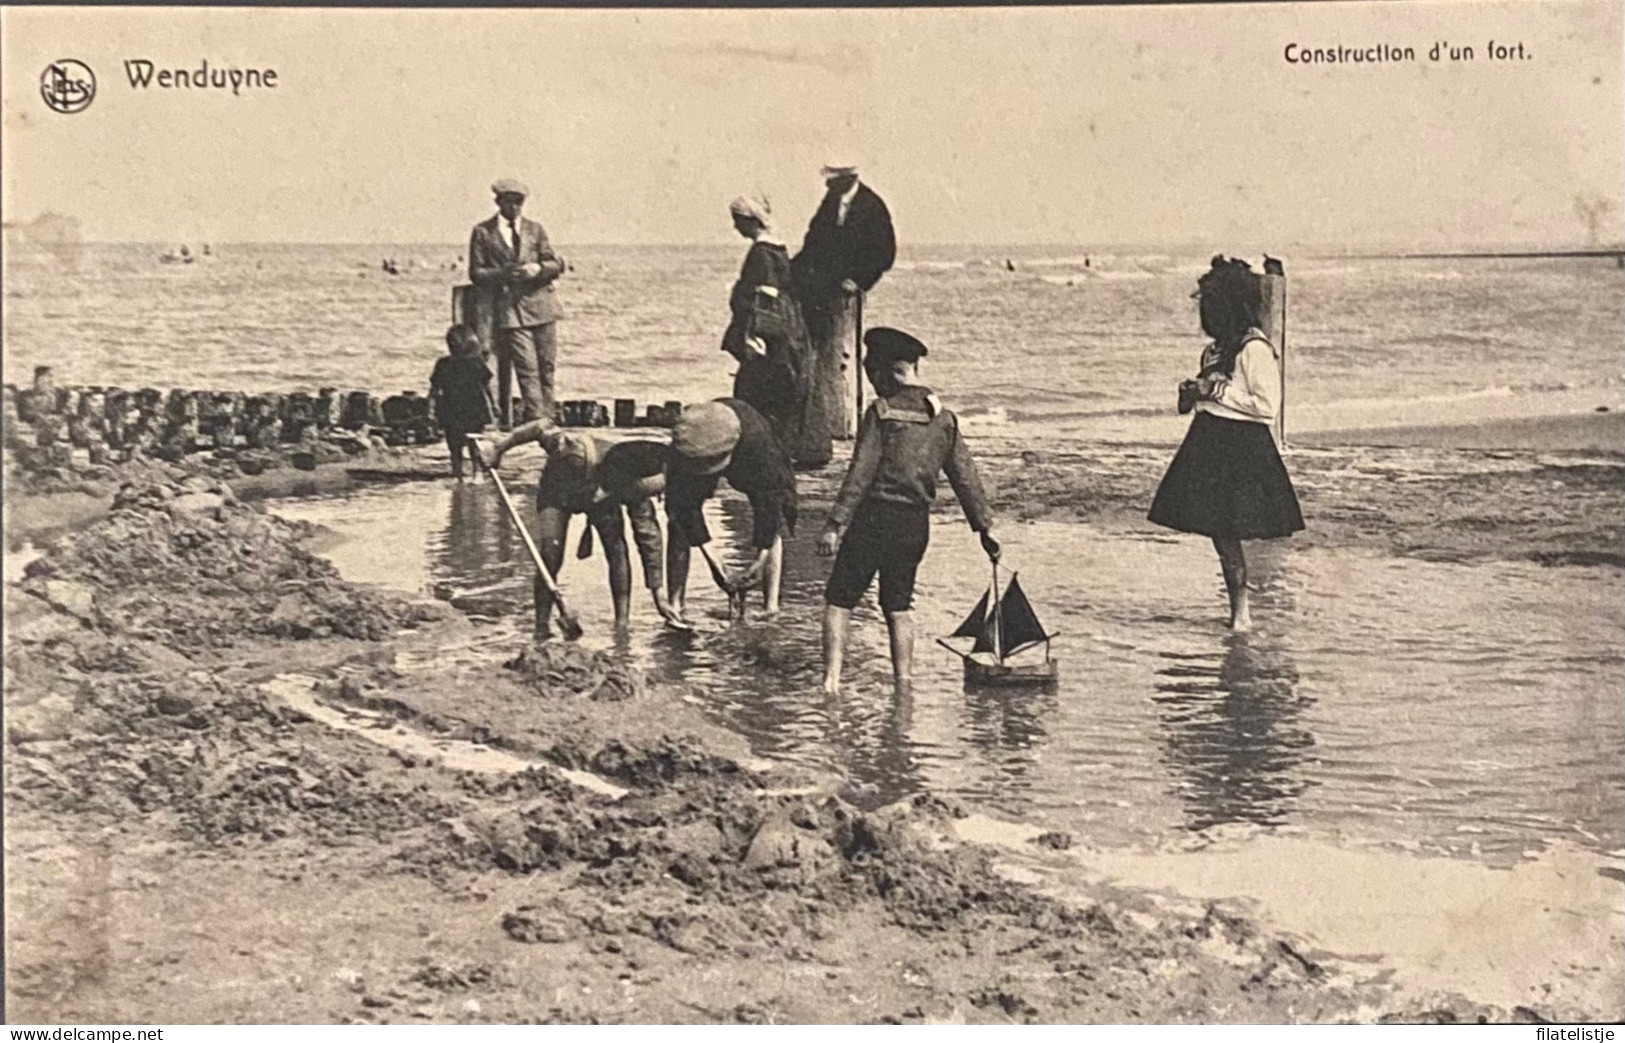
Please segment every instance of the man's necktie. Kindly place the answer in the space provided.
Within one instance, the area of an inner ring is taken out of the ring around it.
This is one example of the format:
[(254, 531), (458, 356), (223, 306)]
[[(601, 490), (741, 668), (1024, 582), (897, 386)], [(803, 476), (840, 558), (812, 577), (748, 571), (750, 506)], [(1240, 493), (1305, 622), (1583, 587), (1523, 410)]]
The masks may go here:
[(511, 239), (511, 248), (516, 260), (520, 254), (520, 239), (518, 226), (516, 221), (510, 221)]

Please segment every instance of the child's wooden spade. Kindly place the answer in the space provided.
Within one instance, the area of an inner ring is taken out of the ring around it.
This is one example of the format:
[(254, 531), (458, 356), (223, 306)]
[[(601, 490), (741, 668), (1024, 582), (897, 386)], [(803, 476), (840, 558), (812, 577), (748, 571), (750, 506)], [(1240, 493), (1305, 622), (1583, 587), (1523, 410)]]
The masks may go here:
[[(520, 534), (539, 576), (552, 595), (561, 631), (566, 640), (578, 640), (583, 634), (583, 629), (573, 612), (569, 609), (557, 584), (544, 562), (530, 532), (512, 501), (501, 477), (494, 469), (486, 466), (485, 471), (489, 475), (512, 522)], [(485, 466), (476, 443), (472, 455)], [(538, 620), (538, 628), (546, 621)]]
[(748, 594), (748, 589), (738, 587), (730, 581), (714, 559), (705, 545), (701, 545), (699, 549), (706, 562), (715, 583), (728, 597), (729, 603), (729, 620), (743, 619), (745, 612), (745, 604)]

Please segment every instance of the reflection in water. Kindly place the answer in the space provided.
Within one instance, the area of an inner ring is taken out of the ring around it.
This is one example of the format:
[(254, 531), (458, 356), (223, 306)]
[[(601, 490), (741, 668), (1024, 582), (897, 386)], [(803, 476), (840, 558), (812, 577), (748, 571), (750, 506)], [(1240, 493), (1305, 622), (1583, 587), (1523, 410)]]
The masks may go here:
[(1039, 771), (1036, 754), (1048, 735), (1040, 720), (1056, 712), (1057, 688), (1001, 688), (989, 686), (967, 685), (964, 689), (964, 712), (961, 729), (964, 740), (979, 753), (991, 770), (990, 777), (977, 784), (980, 790), (996, 796), (1001, 807), (1019, 807), (1021, 798), (1034, 788)]
[[(529, 610), (529, 569), (519, 568), (521, 556), (529, 560), (489, 481), (473, 481), (451, 485), (446, 528), (430, 536), (427, 546), (435, 582), (454, 596), (479, 592), (488, 598), (500, 589), (503, 602), (513, 600)], [(513, 496), (528, 524), (534, 524), (528, 497), (516, 489)]]
[(1040, 743), (1046, 733), (1039, 719), (1053, 708), (1056, 698), (1055, 688), (1005, 688), (971, 685), (965, 689), (967, 712), (967, 738), (974, 745), (987, 752), (1008, 751), (1028, 751)]
[[(834, 700), (821, 693), (822, 652), (819, 625), (823, 588), (830, 562), (817, 556), (810, 524), (785, 543), (782, 614), (771, 621), (760, 617), (760, 597), (753, 595), (746, 623), (662, 643), (653, 653), (655, 677), (695, 684), (691, 691), (729, 727), (748, 737), (758, 752), (790, 758), (844, 775), (850, 782), (845, 796), (862, 806), (875, 807), (920, 791), (925, 785), (910, 740), (914, 699), (894, 694), (886, 652), (884, 627), (872, 609), (860, 609), (852, 640), (847, 686)], [(750, 556), (751, 513), (747, 502), (732, 496), (716, 500), (713, 527), (718, 557), (728, 568), (742, 565)], [(690, 597), (703, 595), (721, 605), (702, 566), (691, 570)]]
[(1295, 773), (1316, 741), (1299, 723), (1301, 712), (1313, 701), (1296, 693), (1297, 671), (1290, 657), (1277, 641), (1257, 633), (1229, 636), (1223, 656), (1163, 653), (1169, 662), (1158, 670), (1156, 700), (1165, 726), (1166, 761), (1185, 778), (1180, 788), (1189, 828), (1198, 829), (1231, 821), (1272, 825), (1282, 824), (1296, 797), (1309, 785)]
[[(1064, 667), (1056, 693), (964, 691), (959, 661), (928, 643), (957, 624), (966, 599), (979, 593), (984, 562), (973, 538), (952, 538), (944, 525), (921, 569), (920, 653), (912, 702), (899, 702), (892, 691), (884, 625), (870, 598), (855, 614), (844, 693), (830, 701), (819, 692), (821, 588), (830, 563), (812, 551), (820, 517), (815, 508), (787, 547), (785, 609), (778, 619), (724, 623), (725, 600), (699, 566), (690, 593), (699, 631), (680, 636), (663, 631), (646, 598), (635, 599), (630, 634), (615, 639), (603, 565), (569, 559), (564, 586), (587, 631), (583, 644), (625, 655), (654, 680), (676, 684), (711, 717), (745, 736), (757, 752), (848, 777), (850, 798), (869, 806), (925, 789), (1006, 814), (1088, 832), (1101, 843), (1128, 842), (1221, 822), (1282, 822), (1369, 838), (1419, 841), (1436, 850), (1512, 858), (1556, 835), (1618, 848), (1621, 799), (1620, 611), (1616, 583), (1594, 569), (1551, 570), (1523, 562), (1441, 566), (1407, 558), (1269, 543), (1249, 549), (1261, 631), (1240, 639), (1221, 637), (1222, 591), (1210, 546), (1047, 521), (1021, 527), (1007, 552), (1022, 561), (1034, 600), (1067, 636), (1057, 647)], [(330, 527), (344, 539), (322, 549), (348, 577), (404, 591), (461, 594), (476, 627), (435, 655), (471, 662), (501, 661), (529, 636), (531, 567), (488, 482), (365, 488), (345, 497), (281, 501), (273, 510)], [(749, 508), (730, 493), (706, 507), (723, 560), (744, 560)], [(528, 514), (530, 496), (516, 487), (515, 499)], [(1474, 604), (1470, 620), (1451, 608)]]

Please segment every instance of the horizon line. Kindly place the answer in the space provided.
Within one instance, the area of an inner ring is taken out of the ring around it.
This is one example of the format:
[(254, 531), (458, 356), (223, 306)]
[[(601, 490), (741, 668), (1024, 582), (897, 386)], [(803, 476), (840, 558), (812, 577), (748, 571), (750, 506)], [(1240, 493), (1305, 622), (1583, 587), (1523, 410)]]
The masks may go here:
[[(1288, 243), (1269, 249), (1284, 252), (1306, 252), (1346, 256), (1360, 254), (1386, 255), (1391, 252), (1480, 253), (1502, 249), (1540, 249), (1554, 252), (1625, 251), (1625, 240), (1597, 243), (1576, 240), (1502, 239), (1465, 241), (1451, 240), (1370, 241), (1344, 244)], [(899, 245), (900, 252), (916, 248), (1035, 248), (1068, 249), (1099, 253), (1119, 251), (1230, 252), (1214, 240), (1197, 239), (1166, 242), (1088, 242), (1076, 240), (920, 240)], [(424, 247), (464, 248), (462, 240), (240, 239), (197, 239), (207, 245), (252, 246), (313, 246), (381, 248)], [(581, 240), (575, 247), (656, 248), (717, 248), (734, 245), (725, 241), (667, 240)], [(66, 243), (39, 242), (35, 245), (166, 246), (185, 241), (174, 239), (86, 238)], [(5, 224), (5, 231), (26, 233), (31, 222)]]

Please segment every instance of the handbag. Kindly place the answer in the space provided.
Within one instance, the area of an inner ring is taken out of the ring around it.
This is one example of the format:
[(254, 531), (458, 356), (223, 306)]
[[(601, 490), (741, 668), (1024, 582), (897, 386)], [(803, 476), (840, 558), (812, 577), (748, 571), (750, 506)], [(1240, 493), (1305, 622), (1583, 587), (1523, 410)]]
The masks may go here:
[(766, 340), (780, 340), (788, 337), (790, 332), (789, 303), (776, 287), (762, 285), (757, 286), (753, 295), (751, 317), (746, 334)]
[(1198, 386), (1196, 381), (1187, 379), (1181, 382), (1178, 386), (1177, 408), (1180, 415), (1191, 413), (1198, 399)]

